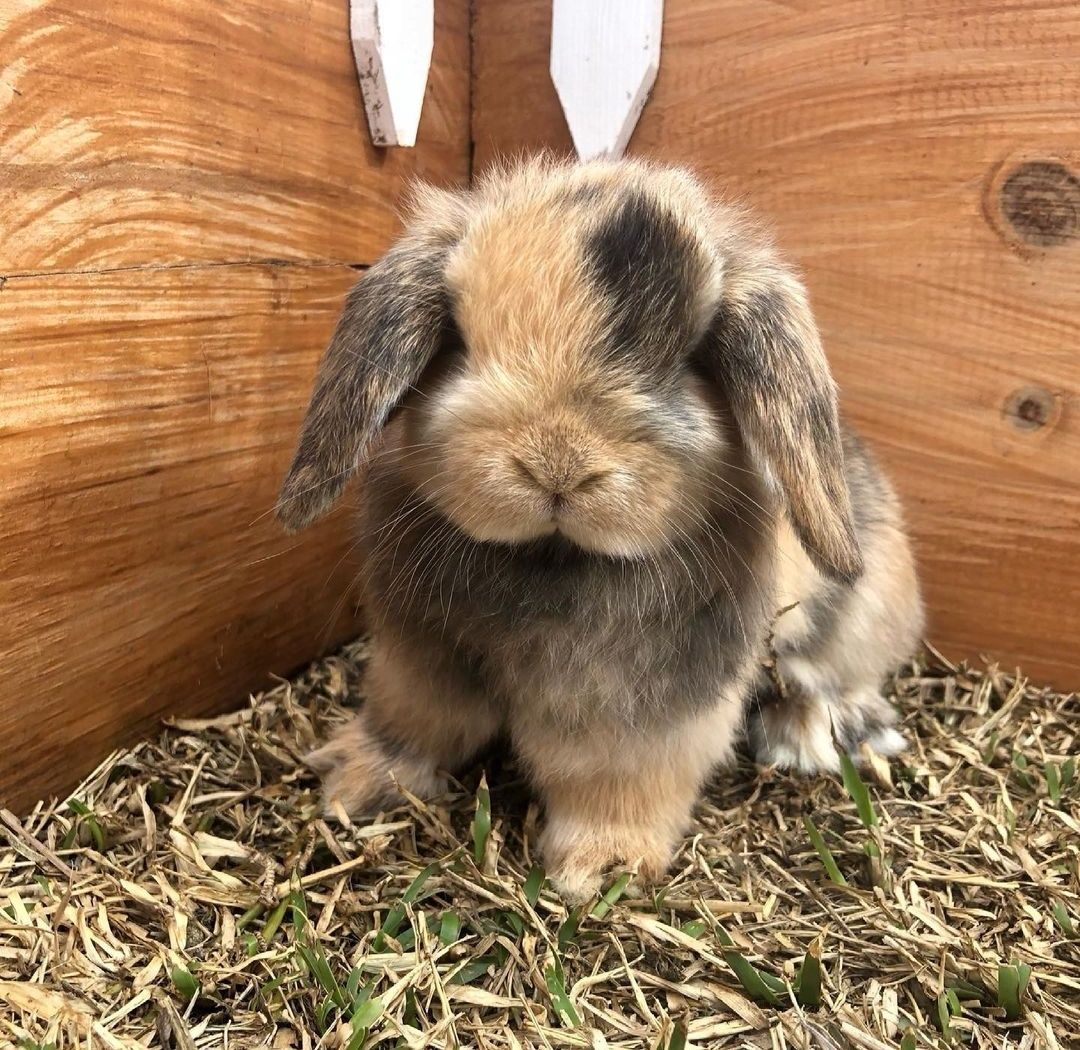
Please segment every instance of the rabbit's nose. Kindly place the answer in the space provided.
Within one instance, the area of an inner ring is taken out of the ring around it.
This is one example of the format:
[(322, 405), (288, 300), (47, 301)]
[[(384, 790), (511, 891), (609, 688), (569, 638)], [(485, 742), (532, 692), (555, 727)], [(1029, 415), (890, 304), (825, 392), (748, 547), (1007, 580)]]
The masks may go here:
[(512, 463), (515, 471), (520, 478), (531, 486), (557, 499), (564, 497), (575, 491), (580, 491), (596, 484), (606, 475), (607, 471), (591, 468), (588, 464), (573, 463), (550, 464), (537, 461), (530, 462), (519, 456), (512, 456)]

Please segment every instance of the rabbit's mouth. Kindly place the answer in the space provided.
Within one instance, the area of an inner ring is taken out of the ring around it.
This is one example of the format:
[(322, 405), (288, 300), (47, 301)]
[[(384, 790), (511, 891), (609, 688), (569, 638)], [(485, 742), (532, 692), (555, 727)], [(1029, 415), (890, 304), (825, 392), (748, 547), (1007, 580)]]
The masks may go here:
[(589, 554), (619, 559), (639, 559), (656, 553), (670, 544), (670, 533), (665, 523), (648, 521), (648, 515), (619, 514), (611, 508), (573, 506), (570, 502), (564, 505), (549, 508), (546, 513), (528, 514), (493, 514), (484, 521), (458, 519), (456, 525), (475, 539), (519, 546), (550, 542)]

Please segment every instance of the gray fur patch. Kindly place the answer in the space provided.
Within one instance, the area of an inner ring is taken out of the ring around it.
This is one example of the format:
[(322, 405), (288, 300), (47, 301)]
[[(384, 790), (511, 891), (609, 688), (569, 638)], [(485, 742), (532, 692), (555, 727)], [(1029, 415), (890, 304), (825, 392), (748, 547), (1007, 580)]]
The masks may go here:
[(693, 333), (694, 309), (703, 264), (701, 250), (680, 228), (674, 218), (641, 192), (630, 194), (589, 236), (584, 247), (588, 271), (606, 298), (610, 317), (603, 350), (620, 358), (627, 357), (650, 373), (669, 369), (688, 354)]

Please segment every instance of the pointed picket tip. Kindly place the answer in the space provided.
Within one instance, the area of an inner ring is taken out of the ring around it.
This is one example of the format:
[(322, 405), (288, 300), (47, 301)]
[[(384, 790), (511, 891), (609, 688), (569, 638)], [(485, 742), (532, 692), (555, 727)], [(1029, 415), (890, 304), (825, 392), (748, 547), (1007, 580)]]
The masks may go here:
[(434, 37), (434, 0), (350, 0), (350, 34), (372, 141), (377, 146), (414, 146), (429, 73)]
[(655, 81), (660, 59), (663, 0), (553, 0), (550, 72), (565, 115), (580, 160), (622, 157)]

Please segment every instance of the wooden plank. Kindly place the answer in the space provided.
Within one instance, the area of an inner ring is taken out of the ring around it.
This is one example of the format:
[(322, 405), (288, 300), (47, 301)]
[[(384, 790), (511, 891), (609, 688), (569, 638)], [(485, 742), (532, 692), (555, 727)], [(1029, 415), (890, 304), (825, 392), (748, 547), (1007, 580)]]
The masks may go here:
[(356, 272), (343, 266), (231, 265), (8, 279), (0, 294), (0, 599), (0, 804), (20, 807), (50, 791), (66, 789), (109, 749), (153, 729), (161, 717), (236, 705), (271, 672), (285, 674), (329, 644), (357, 629), (346, 594), (356, 569), (347, 509), (301, 537), (286, 537), (269, 512), (288, 461), (317, 358)]
[(561, 155), (573, 155), (574, 147), (550, 72), (552, 25), (550, 0), (473, 0), (473, 41), (471, 119), (474, 171), (479, 172), (499, 161), (546, 149)]
[(67, 0), (0, 0), (0, 421), (0, 751), (0, 803), (20, 807), (48, 792), (68, 788), (107, 750), (151, 730), (163, 715), (191, 714), (239, 702), (271, 672), (286, 673), (357, 627), (346, 593), (355, 571), (347, 509), (300, 538), (286, 538), (268, 513), (289, 457), (316, 363), (357, 268), (378, 256), (399, 228), (395, 208), (412, 174), (441, 183), (464, 182), (469, 171), (468, 1), (444, 0), (436, 16), (434, 55), (417, 150), (388, 152), (370, 146), (349, 39), (347, 5), (333, 0), (240, 0), (223, 11), (208, 4), (150, 0), (135, 6)]
[[(872, 440), (896, 477), (908, 506), (932, 614), (930, 637), (954, 656), (992, 655), (1065, 687), (1080, 685), (1080, 353), (1080, 125), (1080, 6), (1039, 0), (1017, 8), (1000, 0), (955, 5), (938, 0), (852, 0), (827, 6), (807, 0), (784, 5), (783, 18), (766, 0), (666, 0), (663, 66), (629, 151), (696, 167), (717, 186), (727, 186), (773, 220), (780, 240), (804, 268), (849, 415)], [(546, 68), (549, 43), (546, 0), (476, 0), (473, 120), (476, 165), (546, 144), (564, 152), (571, 145)]]
[(468, 1), (447, 0), (438, 4), (434, 55), (417, 150), (384, 150), (371, 145), (350, 46), (347, 3), (337, 0), (236, 0), (227, 7), (183, 0), (145, 0), (136, 4), (50, 0), (0, 0), (0, 274), (97, 269), (204, 261), (279, 259), (369, 263), (382, 252), (397, 229), (394, 211), (408, 180), (416, 174), (440, 182), (464, 182), (468, 176)]

